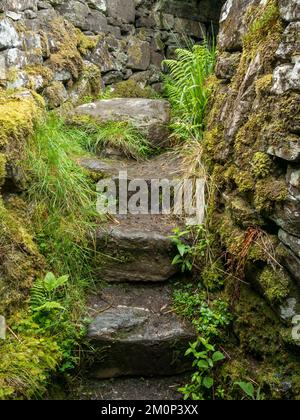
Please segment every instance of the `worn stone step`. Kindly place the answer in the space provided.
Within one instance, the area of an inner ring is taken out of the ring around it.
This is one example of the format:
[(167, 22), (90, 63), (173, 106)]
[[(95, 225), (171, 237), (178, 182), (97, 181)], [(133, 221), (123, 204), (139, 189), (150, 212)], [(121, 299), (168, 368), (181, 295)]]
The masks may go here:
[(64, 399), (71, 400), (100, 400), (147, 401), (168, 401), (181, 400), (182, 396), (178, 389), (190, 381), (190, 374), (183, 374), (178, 376), (149, 378), (119, 378), (99, 381), (99, 380), (85, 378), (79, 382), (74, 384), (64, 397)]
[(98, 176), (98, 178), (108, 178), (117, 179), (121, 171), (126, 171), (128, 175), (128, 180), (143, 179), (149, 183), (154, 179), (161, 179), (159, 180), (167, 179), (171, 180), (175, 179), (182, 178), (183, 174), (183, 166), (182, 159), (179, 155), (169, 152), (165, 153), (147, 160), (139, 162), (132, 159), (113, 159), (93, 157), (94, 156), (86, 157), (82, 157), (78, 159), (79, 165)]
[(165, 100), (130, 98), (118, 98), (114, 99), (103, 100), (79, 106), (75, 110), (75, 115), (85, 115), (94, 118), (100, 122), (116, 121), (117, 122), (128, 122), (132, 124), (142, 132), (154, 147), (166, 147), (169, 143), (168, 137), (169, 133), (170, 113), (170, 104)]
[(140, 376), (149, 377), (173, 375), (190, 370), (192, 362), (184, 355), (189, 343), (195, 340), (196, 334), (193, 328), (174, 313), (172, 309), (172, 290), (170, 286), (164, 285), (141, 286), (123, 285), (110, 285), (90, 300), (90, 316), (93, 320), (89, 328), (88, 336), (95, 350), (95, 359), (90, 371), (91, 377), (103, 379), (127, 376)]
[(125, 216), (117, 216), (114, 221), (106, 225), (102, 225), (98, 230), (96, 234), (96, 246), (99, 253), (98, 274), (101, 279), (108, 282), (158, 282), (170, 279), (178, 270), (177, 266), (172, 265), (172, 260), (176, 254), (176, 250), (170, 237), (172, 235), (173, 229), (177, 227), (179, 223), (173, 216), (149, 215), (127, 215)]

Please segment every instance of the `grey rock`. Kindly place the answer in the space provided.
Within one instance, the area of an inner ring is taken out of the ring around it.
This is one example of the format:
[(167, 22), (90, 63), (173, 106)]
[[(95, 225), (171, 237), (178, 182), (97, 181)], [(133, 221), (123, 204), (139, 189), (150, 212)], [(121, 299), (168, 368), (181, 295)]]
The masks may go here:
[(181, 34), (185, 34), (196, 38), (201, 39), (205, 38), (206, 34), (206, 27), (199, 22), (193, 21), (188, 19), (176, 18), (175, 17), (174, 31), (177, 32)]
[(297, 257), (300, 258), (300, 237), (296, 237), (288, 233), (281, 229), (279, 232), (279, 239), (294, 252)]
[(147, 137), (152, 144), (156, 146), (162, 146), (168, 144), (168, 125), (170, 121), (170, 107), (167, 101), (159, 100), (126, 98), (124, 99), (118, 99), (104, 100), (88, 104), (86, 104), (76, 108), (75, 113), (78, 115), (88, 115), (102, 122), (109, 121), (127, 121), (131, 123), (147, 136)]
[(293, 195), (300, 203), (300, 170), (297, 166), (297, 168), (290, 165), (288, 168), (286, 178), (287, 183), (289, 187), (289, 191), (291, 195)]
[(14, 26), (10, 20), (6, 18), (5, 18), (0, 21), (0, 50), (1, 50), (9, 48), (20, 47), (21, 45), (21, 40), (19, 35)]
[(122, 50), (122, 46), (121, 42), (114, 38), (112, 43), (112, 39), (110, 35), (110, 37), (101, 37), (96, 47), (93, 52), (87, 55), (87, 59), (99, 67), (102, 73), (107, 73), (113, 71), (121, 71), (124, 65), (123, 61), (123, 56), (119, 56)]
[(85, 4), (79, 1), (71, 0), (58, 7), (58, 11), (69, 20), (77, 27), (84, 31), (90, 31), (96, 33), (107, 32), (107, 21), (105, 15), (97, 10), (92, 10)]
[(300, 20), (300, 1), (298, 0), (279, 0), (279, 4), (280, 10), (281, 15), (284, 20), (289, 22), (294, 21)]
[(97, 10), (105, 14), (107, 11), (107, 0), (88, 0), (88, 6), (93, 9)]
[(273, 156), (275, 156), (287, 161), (294, 162), (299, 162), (300, 160), (300, 141), (298, 136), (294, 135), (287, 135), (285, 140), (285, 144), (272, 145), (271, 144), (267, 150), (267, 153)]
[(291, 249), (282, 244), (278, 247), (277, 251), (279, 256), (278, 259), (280, 263), (284, 266), (297, 282), (300, 287), (300, 259), (293, 253)]
[(284, 203), (276, 205), (275, 211), (271, 218), (276, 224), (291, 235), (298, 237), (300, 237), (300, 205), (298, 200), (293, 196), (289, 195), (287, 199)]
[(90, 303), (91, 309), (91, 314), (94, 319), (89, 329), (88, 336), (99, 355), (90, 369), (91, 376), (98, 378), (113, 378), (123, 376), (160, 376), (185, 372), (191, 368), (191, 361), (183, 356), (189, 343), (195, 340), (196, 334), (192, 327), (186, 323), (169, 310), (171, 306), (171, 290), (167, 287), (125, 287), (110, 286), (102, 291), (101, 297)]
[(15, 12), (11, 11), (7, 11), (5, 14), (5, 16), (10, 18), (11, 19), (15, 21), (19, 21), (22, 17), (22, 14), (20, 13)]
[(237, 52), (238, 53), (224, 53), (220, 54), (217, 58), (216, 69), (216, 76), (220, 79), (227, 80), (225, 81), (230, 81), (235, 74), (241, 57), (241, 53)]
[(293, 22), (288, 25), (284, 32), (282, 40), (276, 53), (276, 57), (282, 60), (290, 60), (294, 56), (300, 55), (300, 22)]
[(137, 70), (146, 70), (150, 63), (150, 46), (148, 42), (142, 41), (136, 38), (131, 38), (128, 44), (128, 51), (127, 49), (128, 57), (128, 61), (127, 66), (132, 69)]
[(0, 55), (0, 80), (6, 80), (7, 69), (6, 66), (6, 60), (4, 55)]
[(131, 216), (127, 216), (126, 220), (119, 217), (119, 224), (114, 224), (109, 226), (105, 229), (100, 229), (97, 233), (97, 247), (98, 251), (108, 256), (100, 261), (99, 274), (100, 278), (109, 282), (159, 282), (167, 280), (177, 272), (177, 267), (172, 265), (172, 260), (176, 253), (172, 243), (170, 237), (175, 226), (171, 220), (166, 217), (161, 216), (139, 215)]
[(110, 72), (109, 72), (104, 75), (103, 75), (102, 79), (105, 85), (110, 85), (119, 82), (123, 80), (123, 73), (120, 71), (112, 71)]
[(295, 56), (292, 60), (292, 64), (284, 64), (279, 66), (275, 68), (273, 75), (273, 83), (272, 92), (279, 95), (291, 90), (300, 91), (300, 56)]
[(220, 31), (218, 39), (220, 51), (238, 51), (242, 50), (242, 40), (247, 30), (244, 20), (244, 15), (247, 7), (253, 4), (259, 4), (260, 0), (227, 0), (223, 7), (221, 14), (220, 23)]
[(121, 22), (128, 23), (133, 23), (135, 20), (135, 5), (134, 0), (107, 0), (107, 13), (109, 17), (121, 19), (120, 20)]
[(153, 16), (153, 18), (155, 22), (155, 24), (158, 29), (170, 31), (171, 30), (174, 28), (175, 20), (174, 16), (172, 14), (162, 13), (154, 13)]
[(26, 72), (22, 71), (18, 71), (13, 81), (8, 81), (7, 84), (7, 88), (13, 90), (22, 88), (27, 86), (29, 81), (29, 78)]
[(8, 50), (7, 50), (5, 56), (6, 54), (6, 64), (8, 68), (14, 67), (18, 69), (24, 68), (27, 64), (27, 58), (25, 53), (17, 48), (12, 48)]
[(37, 9), (37, 5), (38, 1), (36, 0), (4, 0), (2, 1), (3, 5), (1, 5), (3, 9), (3, 10), (7, 10), (15, 12), (21, 12), (25, 10), (32, 10), (36, 11)]

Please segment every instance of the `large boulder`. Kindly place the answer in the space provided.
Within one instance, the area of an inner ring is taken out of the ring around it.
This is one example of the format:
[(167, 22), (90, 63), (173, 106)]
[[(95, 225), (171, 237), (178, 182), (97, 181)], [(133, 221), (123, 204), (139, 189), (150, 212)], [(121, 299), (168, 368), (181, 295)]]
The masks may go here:
[(190, 360), (183, 356), (189, 344), (196, 339), (196, 334), (193, 328), (172, 312), (172, 292), (168, 286), (137, 287), (129, 286), (110, 286), (103, 290), (100, 296), (90, 301), (90, 312), (93, 320), (89, 328), (88, 336), (93, 346), (97, 350), (96, 359), (91, 367), (91, 376), (98, 378), (110, 378), (124, 376), (156, 376), (171, 375), (183, 372), (191, 368)]
[(85, 104), (76, 108), (75, 113), (77, 115), (86, 115), (94, 118), (100, 122), (115, 121), (122, 122), (126, 121), (132, 124), (142, 132), (152, 144), (154, 146), (160, 147), (168, 144), (168, 136), (169, 132), (168, 127), (170, 120), (170, 107), (167, 101), (163, 100), (137, 99), (133, 98), (116, 98), (118, 99), (101, 100), (93, 103)]

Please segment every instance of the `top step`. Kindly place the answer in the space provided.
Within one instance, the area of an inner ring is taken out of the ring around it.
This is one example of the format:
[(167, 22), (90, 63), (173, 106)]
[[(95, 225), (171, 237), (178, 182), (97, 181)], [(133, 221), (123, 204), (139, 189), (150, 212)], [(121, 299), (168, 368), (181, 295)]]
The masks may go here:
[(75, 110), (75, 115), (82, 116), (90, 116), (100, 122), (106, 122), (110, 121), (121, 122), (129, 122), (143, 133), (149, 141), (153, 147), (168, 147), (169, 127), (171, 111), (168, 101), (164, 100), (143, 99), (135, 98), (118, 98), (116, 99), (103, 100), (79, 106)]

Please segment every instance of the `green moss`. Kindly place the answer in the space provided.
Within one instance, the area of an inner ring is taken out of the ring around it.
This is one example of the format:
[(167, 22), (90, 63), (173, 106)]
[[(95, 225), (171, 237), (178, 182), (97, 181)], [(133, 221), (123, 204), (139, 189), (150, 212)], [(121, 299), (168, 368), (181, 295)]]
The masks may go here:
[(265, 153), (261, 152), (257, 152), (256, 154), (255, 152), (252, 162), (252, 171), (253, 175), (257, 178), (266, 178), (270, 173), (272, 165), (272, 161), (270, 157)]
[(77, 48), (78, 44), (78, 33), (76, 29), (70, 22), (66, 21), (62, 18), (56, 18), (50, 23), (51, 29), (58, 43), (59, 47), (58, 52), (51, 54), (50, 57), (46, 63), (53, 71), (65, 71), (69, 72), (71, 76), (74, 80), (78, 79), (83, 69), (83, 60)]
[(90, 51), (96, 48), (97, 45), (99, 41), (100, 36), (88, 36), (84, 34), (81, 30), (77, 28), (76, 30), (77, 40), (77, 47), (80, 53), (84, 56)]
[(275, 270), (270, 267), (266, 267), (258, 277), (258, 282), (264, 293), (266, 297), (270, 303), (278, 303), (283, 301), (283, 299), (287, 297), (289, 293), (289, 281), (285, 274), (282, 270)]
[(285, 181), (278, 180), (272, 177), (270, 177), (263, 180), (258, 181), (256, 185), (255, 192), (255, 205), (256, 209), (260, 212), (265, 212), (269, 213), (272, 209), (275, 203), (279, 203), (285, 201), (288, 195), (287, 185), (286, 185)]
[(25, 303), (25, 298), (28, 294), (28, 292), (32, 285), (34, 279), (39, 275), (44, 266), (44, 262), (29, 232), (24, 227), (19, 218), (17, 213), (11, 209), (8, 211), (0, 198), (0, 261), (2, 274), (0, 281), (1, 296), (0, 309), (0, 314), (10, 314), (15, 307), (23, 307)]
[(237, 256), (241, 253), (245, 235), (243, 230), (236, 226), (233, 221), (229, 214), (225, 213), (220, 222), (219, 227), (219, 232), (221, 239), (222, 243), (226, 248), (228, 252), (232, 255)]
[(50, 378), (50, 373), (55, 371), (63, 356), (57, 344), (53, 339), (40, 336), (35, 332), (38, 326), (31, 324), (31, 330), (25, 331), (29, 328), (26, 324), (26, 313), (22, 314), (23, 319), (19, 327), (22, 332), (17, 331), (18, 324), (14, 325), (10, 324), (11, 329), (14, 330), (14, 335), (9, 334), (6, 340), (0, 344), (0, 358), (1, 362), (0, 377), (0, 400), (17, 399), (24, 399), (39, 398), (46, 391), (46, 387)]
[(276, 0), (268, 0), (266, 4), (258, 6), (256, 5), (250, 6), (244, 19), (245, 26), (249, 28), (243, 39), (243, 52), (240, 64), (236, 76), (233, 81), (234, 88), (238, 90), (245, 76), (250, 63), (259, 54), (262, 62), (261, 63), (266, 74), (270, 74), (272, 71), (272, 67), (274, 54), (278, 47), (284, 28), (281, 20), (278, 6)]
[(236, 170), (234, 176), (234, 180), (237, 186), (240, 193), (244, 193), (246, 192), (253, 191), (255, 186), (255, 182), (250, 172), (246, 171)]
[(256, 94), (257, 96), (264, 95), (269, 93), (272, 86), (273, 80), (273, 74), (267, 74), (262, 77), (255, 82)]
[(0, 188), (3, 185), (6, 174), (6, 158), (5, 154), (1, 153), (0, 154)]
[(137, 83), (133, 80), (129, 79), (130, 80), (123, 81), (116, 84), (114, 86), (111, 92), (111, 96), (117, 98), (115, 97), (124, 98), (157, 98), (157, 93), (150, 87), (142, 87)]
[(58, 107), (63, 104), (66, 100), (65, 94), (65, 90), (64, 86), (61, 82), (57, 81), (53, 81), (43, 92), (43, 94), (46, 100), (47, 105), (49, 109), (53, 109)]
[(8, 149), (11, 150), (22, 147), (27, 139), (33, 132), (35, 123), (41, 115), (41, 111), (37, 103), (33, 97), (24, 99), (16, 94), (10, 94), (0, 90), (0, 150)]

